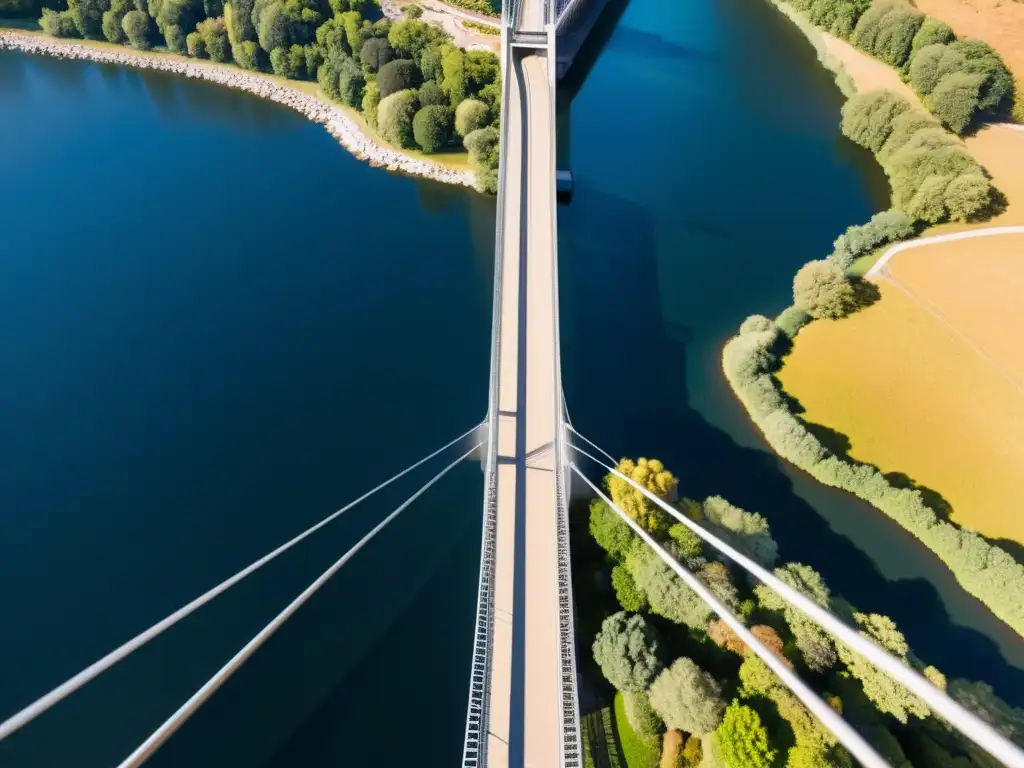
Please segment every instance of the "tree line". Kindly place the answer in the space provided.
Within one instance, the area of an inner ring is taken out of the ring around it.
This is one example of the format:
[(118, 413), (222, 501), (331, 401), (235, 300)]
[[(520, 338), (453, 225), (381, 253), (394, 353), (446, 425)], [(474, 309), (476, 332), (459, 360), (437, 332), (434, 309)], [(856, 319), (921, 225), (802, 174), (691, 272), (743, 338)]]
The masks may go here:
[[(409, 17), (393, 22), (387, 18), (371, 21), (362, 15), (371, 5), (370, 0), (101, 0), (46, 0), (48, 6), (41, 9), (40, 25), (48, 35), (103, 40), (144, 50), (163, 44), (170, 52), (237, 65), (246, 70), (268, 72), (291, 79), (315, 81), (329, 98), (361, 112), (364, 119), (385, 140), (398, 147), (432, 153), (463, 147), (469, 152), (480, 190), (494, 193), (497, 181), (501, 79), (498, 58), (488, 51), (463, 51), (441, 28), (418, 20), (415, 5)], [(39, 11), (36, 0), (0, 0), (0, 12), (24, 15)]]
[(962, 134), (984, 122), (1009, 119), (1013, 115), (1024, 122), (1024, 104), (1015, 105), (1014, 78), (997, 52), (984, 41), (968, 38), (958, 40), (950, 27), (939, 20), (928, 17), (904, 0), (882, 0), (873, 4), (868, 0), (792, 0), (791, 5), (805, 13), (812, 24), (849, 42), (900, 71), (903, 77), (922, 98), (923, 103), (946, 127), (958, 134)]
[[(604, 618), (592, 646), (594, 660), (607, 681), (623, 696), (626, 719), (634, 733), (662, 737), (661, 768), (830, 768), (853, 768), (853, 758), (732, 630), (645, 544), (610, 506), (597, 499), (590, 504), (589, 532), (606, 557), (604, 573), (622, 610)], [(755, 586), (738, 568), (626, 482), (610, 473), (604, 482), (612, 501), (715, 593), (771, 651), (812, 686), (896, 768), (996, 768), (997, 763), (935, 716), (926, 704), (762, 585)], [(617, 469), (774, 573), (783, 581), (840, 617), (1019, 743), (1024, 743), (1024, 711), (1007, 706), (987, 684), (953, 680), (918, 658), (890, 617), (861, 612), (829, 588), (823, 576), (805, 564), (789, 563), (776, 567), (780, 553), (764, 516), (735, 507), (719, 496), (700, 502), (678, 498), (678, 481), (659, 461), (622, 459)]]
[(850, 492), (884, 512), (912, 534), (945, 563), (966, 591), (980, 600), (997, 616), (1018, 633), (1024, 636), (1024, 567), (1002, 548), (990, 544), (981, 536), (937, 517), (918, 490), (894, 486), (875, 466), (845, 460), (821, 443), (791, 409), (791, 400), (786, 397), (773, 373), (780, 365), (782, 356), (789, 348), (793, 325), (799, 326), (798, 309), (789, 308), (775, 322), (763, 316), (754, 316), (744, 321), (739, 334), (726, 343), (723, 353), (723, 370), (734, 391), (776, 452), (824, 484)]

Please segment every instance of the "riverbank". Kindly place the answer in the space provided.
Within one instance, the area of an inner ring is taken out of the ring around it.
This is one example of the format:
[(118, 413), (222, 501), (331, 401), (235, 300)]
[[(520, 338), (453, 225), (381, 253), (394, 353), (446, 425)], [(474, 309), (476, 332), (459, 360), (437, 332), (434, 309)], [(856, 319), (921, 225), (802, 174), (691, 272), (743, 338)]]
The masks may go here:
[(168, 72), (244, 91), (295, 110), (314, 122), (322, 125), (344, 147), (358, 158), (391, 171), (425, 178), (444, 183), (472, 187), (476, 186), (473, 172), (448, 167), (383, 146), (371, 138), (347, 110), (320, 97), (313, 82), (306, 90), (301, 84), (268, 74), (247, 71), (231, 65), (195, 60), (166, 52), (140, 51), (95, 41), (54, 39), (41, 33), (0, 28), (0, 49), (144, 69)]

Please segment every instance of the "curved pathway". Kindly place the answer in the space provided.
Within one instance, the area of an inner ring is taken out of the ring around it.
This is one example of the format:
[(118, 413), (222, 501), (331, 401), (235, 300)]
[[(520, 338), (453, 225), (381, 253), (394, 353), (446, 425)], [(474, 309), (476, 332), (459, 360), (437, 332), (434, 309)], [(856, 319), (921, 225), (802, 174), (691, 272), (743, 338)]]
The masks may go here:
[(945, 242), (1007, 234), (1024, 234), (1024, 226), (1004, 226), (973, 230), (962, 232), (916, 239), (899, 243), (889, 248), (875, 264), (865, 274), (863, 278), (867, 279), (881, 274), (889, 260), (897, 254), (905, 250)]

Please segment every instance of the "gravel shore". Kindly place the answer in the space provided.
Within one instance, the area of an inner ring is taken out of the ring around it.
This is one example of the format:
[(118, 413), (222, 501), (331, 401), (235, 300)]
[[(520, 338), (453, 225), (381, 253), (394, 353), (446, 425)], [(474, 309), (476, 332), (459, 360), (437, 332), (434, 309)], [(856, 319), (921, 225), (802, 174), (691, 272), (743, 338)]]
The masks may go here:
[(320, 98), (261, 74), (245, 71), (233, 66), (193, 60), (171, 55), (142, 54), (129, 48), (117, 50), (92, 46), (86, 43), (52, 38), (9, 30), (0, 30), (0, 50), (11, 50), (71, 59), (81, 59), (136, 68), (165, 71), (245, 91), (296, 110), (314, 122), (319, 123), (347, 149), (357, 157), (387, 170), (419, 176), (445, 183), (474, 187), (474, 176), (471, 172), (452, 170), (431, 162), (415, 158), (383, 146), (370, 139), (343, 109)]

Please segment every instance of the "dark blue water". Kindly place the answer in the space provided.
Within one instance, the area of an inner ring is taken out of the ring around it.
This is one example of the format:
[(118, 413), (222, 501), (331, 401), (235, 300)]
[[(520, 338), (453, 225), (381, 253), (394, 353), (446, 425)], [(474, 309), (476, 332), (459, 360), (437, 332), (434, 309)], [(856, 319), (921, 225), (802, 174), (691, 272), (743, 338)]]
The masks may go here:
[[(376, 170), (351, 159), (322, 129), (287, 111), (234, 92), (153, 74), (5, 54), (0, 57), (0, 303), (4, 331), (0, 339), (0, 611), (0, 714), (12, 712), (137, 631), (481, 418), (485, 409), (493, 251), (493, 200)], [(811, 563), (861, 609), (891, 614), (922, 657), (953, 675), (989, 679), (1006, 697), (1022, 691), (1023, 643), (955, 585), (946, 568), (871, 508), (820, 486), (773, 458), (724, 384), (719, 367), (720, 346), (747, 314), (782, 310), (797, 266), (826, 252), (836, 233), (885, 206), (884, 180), (872, 162), (837, 134), (840, 95), (798, 32), (760, 0), (632, 0), (605, 17), (606, 45), (575, 71), (562, 96), (572, 107), (563, 127), (578, 187), (574, 202), (560, 209), (563, 370), (570, 413), (577, 426), (614, 453), (661, 456), (696, 498), (715, 493), (768, 515), (785, 557)], [(158, 766), (451, 766), (461, 750), (479, 538), (481, 475), (467, 463), (410, 509), (310, 601), (152, 761)], [(14, 766), (109, 766), (124, 756), (293, 596), (428, 476), (427, 471), (303, 545), (0, 746), (0, 763)]]
[[(494, 201), (473, 193), (386, 174), (354, 160), (322, 130), (299, 116), (226, 89), (107, 67), (1, 55), (0, 204), (0, 606), (0, 711), (5, 717), (122, 641), (482, 418), (487, 407)], [(288, 765), (305, 748), (301, 728), (325, 719), (330, 726), (299, 765), (327, 765), (338, 748), (349, 765), (369, 765), (395, 734), (449, 766), (461, 749), (478, 560), (481, 481), (479, 465), (465, 464), (415, 504), (306, 605), (156, 757), (154, 766), (259, 765), (280, 749)], [(110, 766), (122, 758), (291, 599), (434, 471), (421, 471), (373, 505), (358, 508), (1, 745), (0, 763), (11, 766)], [(397, 725), (394, 702), (406, 713)]]

